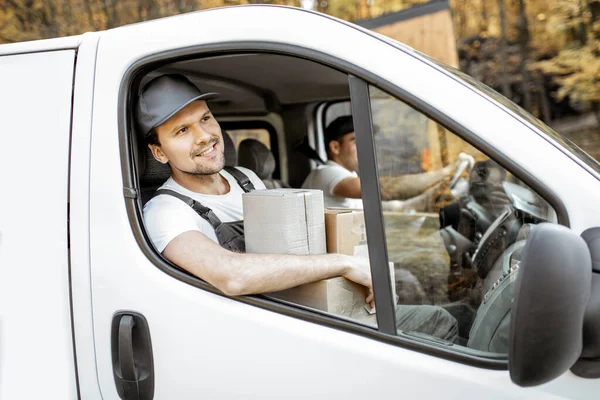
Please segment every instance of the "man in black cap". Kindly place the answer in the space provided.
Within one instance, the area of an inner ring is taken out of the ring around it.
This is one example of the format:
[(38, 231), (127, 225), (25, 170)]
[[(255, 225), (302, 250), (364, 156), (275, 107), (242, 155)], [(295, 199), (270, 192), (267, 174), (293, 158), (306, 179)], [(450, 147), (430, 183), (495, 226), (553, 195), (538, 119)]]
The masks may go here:
[[(243, 218), (242, 193), (253, 188), (265, 188), (259, 178), (251, 171), (240, 167), (224, 170), (224, 150), (222, 133), (206, 102), (217, 97), (217, 93), (202, 93), (182, 75), (162, 75), (145, 85), (140, 95), (136, 110), (136, 118), (139, 128), (156, 160), (170, 166), (172, 174), (144, 208), (144, 219), (147, 231), (154, 245), (165, 258), (216, 287), (227, 295), (244, 295), (277, 291), (320, 280), (341, 276), (369, 288), (367, 303), (373, 304), (372, 284), (368, 262), (364, 259), (341, 254), (307, 255), (271, 255), (243, 253), (243, 233), (235, 229), (235, 223)], [(398, 306), (397, 319), (399, 329), (418, 331), (451, 340), (457, 335), (457, 321), (443, 309), (435, 307)]]
[[(309, 189), (319, 189), (323, 191), (325, 207), (362, 208), (362, 196), (360, 179), (358, 175), (358, 159), (355, 134), (352, 116), (340, 116), (328, 125), (324, 133), (328, 159), (326, 164), (311, 171), (301, 187)], [(382, 200), (384, 209), (393, 209), (398, 211), (418, 207), (426, 200), (432, 191), (431, 188), (452, 173), (462, 159), (460, 156), (455, 163), (436, 171), (400, 176), (393, 178), (393, 188), (385, 182), (380, 182)]]

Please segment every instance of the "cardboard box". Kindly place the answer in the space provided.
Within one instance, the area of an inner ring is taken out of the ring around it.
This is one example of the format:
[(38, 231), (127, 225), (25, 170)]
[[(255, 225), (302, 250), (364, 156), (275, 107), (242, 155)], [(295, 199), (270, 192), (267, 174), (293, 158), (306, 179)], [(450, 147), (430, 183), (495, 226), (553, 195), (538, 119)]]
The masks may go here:
[(365, 299), (368, 294), (367, 288), (363, 286), (350, 281), (342, 277), (337, 277), (303, 285), (293, 288), (277, 292), (269, 293), (270, 296), (334, 314), (358, 320), (367, 323), (376, 324), (376, 316), (368, 311), (371, 307), (366, 304)]
[[(327, 253), (338, 253), (359, 256), (369, 258), (366, 233), (366, 227), (364, 219), (364, 214), (362, 210), (330, 207), (325, 209), (325, 221)], [(390, 275), (392, 287), (392, 291), (397, 301), (396, 291), (395, 272), (393, 262), (389, 262)]]
[[(322, 192), (318, 190), (290, 189), (257, 190), (243, 195), (245, 240), (247, 253), (272, 254), (295, 254), (302, 255), (326, 253), (325, 222), (327, 215), (324, 210)], [(366, 304), (367, 288), (341, 277), (337, 277), (300, 286), (268, 294), (270, 296), (297, 304), (358, 320), (368, 324), (376, 324), (376, 316), (368, 312), (371, 308)], [(366, 236), (364, 232), (364, 220), (362, 211), (342, 209), (329, 210), (330, 225), (336, 239), (331, 249), (354, 256), (354, 247), (366, 242)]]
[[(368, 289), (343, 277), (337, 277), (303, 285), (285, 290), (267, 294), (275, 298), (306, 306), (315, 309), (325, 311), (329, 313), (353, 319), (376, 327), (377, 323), (375, 314), (376, 309), (369, 306), (365, 300), (368, 294)], [(392, 281), (393, 293), (395, 293), (395, 287), (393, 263), (390, 263), (390, 272)], [(395, 304), (398, 299), (395, 295)]]
[(339, 253), (343, 254), (354, 255), (354, 247), (367, 244), (365, 223), (364, 220), (364, 215), (362, 210), (358, 210), (338, 208), (326, 208), (325, 213), (326, 247), (328, 253)]
[(243, 194), (244, 225), (246, 249), (247, 253), (270, 254), (322, 254), (326, 253), (323, 196), (321, 190), (293, 189), (274, 189), (270, 190), (259, 190)]

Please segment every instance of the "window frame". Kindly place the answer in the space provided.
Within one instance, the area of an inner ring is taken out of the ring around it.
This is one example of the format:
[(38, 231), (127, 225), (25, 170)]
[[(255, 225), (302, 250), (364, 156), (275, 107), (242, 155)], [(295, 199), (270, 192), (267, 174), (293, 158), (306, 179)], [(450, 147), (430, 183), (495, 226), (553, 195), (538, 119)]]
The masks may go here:
[(348, 75), (351, 98), (351, 104), (360, 170), (360, 178), (364, 213), (369, 249), (369, 258), (373, 283), (373, 290), (377, 307), (377, 320), (380, 331), (390, 335), (397, 335), (394, 301), (390, 272), (388, 266), (388, 254), (379, 183), (375, 144), (374, 139), (372, 111), (369, 93), (369, 84), (356, 76)]
[[(325, 65), (383, 90), (437, 122), (497, 161), (502, 166), (541, 195), (556, 211), (559, 223), (569, 227), (568, 215), (562, 201), (548, 188), (536, 181), (535, 177), (515, 164), (510, 158), (484, 143), (476, 134), (417, 97), (372, 73), (346, 61), (322, 52), (294, 45), (257, 41), (237, 41), (174, 49), (144, 57), (131, 65), (122, 77), (119, 94), (118, 130), (122, 170), (124, 198), (131, 228), (138, 245), (146, 257), (159, 269), (174, 278), (196, 287), (225, 297), (214, 287), (184, 271), (166, 260), (155, 251), (143, 226), (142, 208), (138, 198), (139, 184), (133, 150), (135, 128), (131, 112), (141, 79), (147, 73), (167, 64), (192, 58), (196, 59), (226, 54), (255, 52), (280, 54), (304, 59)], [(398, 336), (387, 332), (394, 321), (384, 322), (385, 331), (375, 329), (335, 316), (297, 305), (292, 306), (257, 295), (227, 298), (307, 321), (359, 335), (440, 358), (476, 367), (497, 370), (508, 370), (507, 356), (481, 355), (455, 351), (419, 338)], [(373, 231), (383, 224), (383, 213), (375, 213), (381, 206), (366, 209), (367, 231), (370, 224)], [(369, 239), (369, 249), (374, 241), (384, 242), (378, 246), (385, 246), (384, 237), (377, 234)], [(388, 284), (379, 282), (382, 278), (376, 275), (374, 284), (385, 289)], [(385, 291), (380, 289), (380, 298)], [(387, 283), (390, 278), (386, 270)], [(406, 53), (403, 49), (397, 50)]]

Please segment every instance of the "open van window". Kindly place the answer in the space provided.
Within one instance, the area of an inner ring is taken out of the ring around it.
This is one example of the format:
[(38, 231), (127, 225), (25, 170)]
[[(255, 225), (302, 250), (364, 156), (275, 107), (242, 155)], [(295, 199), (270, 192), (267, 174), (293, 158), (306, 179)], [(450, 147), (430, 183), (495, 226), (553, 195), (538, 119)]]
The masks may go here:
[[(519, 261), (515, 257), (525, 240), (528, 229), (541, 221), (556, 221), (556, 213), (543, 199), (520, 183), (509, 183), (506, 173), (481, 152), (423, 114), (371, 85), (370, 98), (372, 133), (356, 132), (364, 140), (372, 141), (376, 154), (377, 168), (375, 172), (380, 192), (365, 191), (358, 197), (383, 198), (381, 215), (368, 210), (354, 210), (355, 226), (362, 234), (339, 238), (352, 244), (334, 244), (328, 251), (368, 255), (365, 220), (380, 218), (384, 221), (393, 294), (397, 301), (395, 318), (398, 335), (403, 336), (425, 329), (426, 322), (404, 324), (408, 314), (412, 321), (426, 321), (431, 313), (439, 313), (438, 320), (454, 320), (456, 325), (421, 331), (421, 338), (431, 335), (453, 346), (454, 350), (468, 354), (507, 354), (506, 317), (480, 311), (498, 279)], [(262, 180), (259, 189), (268, 182), (261, 174), (267, 163), (280, 165), (286, 159), (290, 182), (305, 189), (318, 189), (326, 199), (331, 195), (327, 187), (312, 187), (305, 178), (310, 166), (309, 159), (292, 146), (310, 132), (311, 127), (324, 123), (311, 134), (322, 133), (312, 141), (327, 154), (331, 149), (330, 140), (341, 142), (345, 131), (332, 138), (328, 129), (342, 118), (362, 118), (350, 96), (348, 76), (323, 65), (289, 56), (253, 53), (188, 60), (163, 67), (167, 71), (194, 70), (193, 81), (204, 92), (223, 92), (220, 97), (207, 103), (218, 122), (223, 117), (223, 138), (229, 142), (226, 152), (234, 154), (226, 160), (232, 168), (240, 163), (240, 146), (252, 149), (252, 158), (257, 159), (246, 173), (257, 173)], [(275, 302), (293, 305), (377, 329), (377, 317), (361, 307), (348, 311), (323, 301), (335, 291), (352, 296), (350, 287), (319, 287), (312, 284), (265, 295)], [(514, 223), (514, 236), (498, 248), (493, 260), (481, 256), (488, 236), (495, 237), (490, 228)], [(274, 202), (266, 213), (248, 203), (245, 212), (251, 209), (258, 214), (239, 216), (247, 222), (260, 214), (259, 220), (266, 225), (278, 207)], [(249, 67), (274, 70), (248, 89), (246, 73)], [(267, 129), (256, 126), (244, 126), (244, 122), (267, 115), (281, 124), (274, 135), (276, 124)], [(318, 79), (304, 75), (292, 78), (275, 74), (275, 67), (287, 70), (301, 69), (318, 73)], [(481, 332), (489, 332), (490, 323), (505, 330), (495, 338), (481, 338)], [(337, 210), (324, 215), (330, 223), (341, 224), (345, 214)], [(369, 169), (357, 166), (355, 172), (356, 181), (369, 174)], [(473, 215), (472, 220), (455, 219), (455, 207), (463, 217), (468, 209)], [(337, 160), (337, 168), (345, 168), (343, 161), (328, 153), (329, 163)], [(300, 86), (293, 79), (302, 81), (304, 89), (291, 92), (289, 88)], [(223, 68), (231, 58), (235, 58), (235, 68)], [(281, 149), (285, 151), (276, 162), (272, 154)], [(513, 210), (506, 221), (498, 219), (508, 210)], [(326, 235), (336, 235), (334, 228), (327, 226)], [(283, 148), (275, 144), (273, 139), (287, 143)], [(320, 87), (334, 87), (333, 91), (323, 91)], [(289, 227), (281, 225), (281, 237)], [(264, 204), (273, 200), (262, 196)], [(311, 119), (321, 115), (321, 121)], [(332, 236), (327, 236), (327, 247)]]

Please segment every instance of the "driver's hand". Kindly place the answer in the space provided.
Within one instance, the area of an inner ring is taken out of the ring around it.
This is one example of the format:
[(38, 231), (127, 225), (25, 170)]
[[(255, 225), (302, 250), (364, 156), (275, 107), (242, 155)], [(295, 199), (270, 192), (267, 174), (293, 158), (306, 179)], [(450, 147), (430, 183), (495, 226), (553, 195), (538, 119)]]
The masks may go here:
[(352, 261), (349, 270), (343, 276), (351, 281), (352, 281), (368, 288), (369, 292), (365, 300), (371, 307), (375, 306), (374, 302), (374, 298), (372, 286), (372, 281), (369, 263), (368, 259), (363, 257), (351, 257)]
[(457, 158), (457, 161), (459, 161), (459, 165), (466, 161), (467, 164), (467, 168), (465, 169), (469, 172), (470, 172), (474, 166), (475, 162), (475, 161), (474, 157), (466, 153), (460, 152)]
[(445, 176), (449, 177), (453, 175), (457, 170), (463, 161), (458, 158), (457, 158), (449, 164), (443, 168), (444, 174)]
[(458, 169), (461, 164), (466, 163), (466, 169), (469, 173), (473, 167), (475, 163), (474, 159), (471, 155), (461, 152), (454, 161), (445, 168), (446, 175), (450, 175), (454, 173)]
[(460, 162), (465, 161), (467, 161), (469, 164), (469, 171), (473, 167), (475, 162), (474, 157), (466, 153), (460, 152), (457, 158)]

